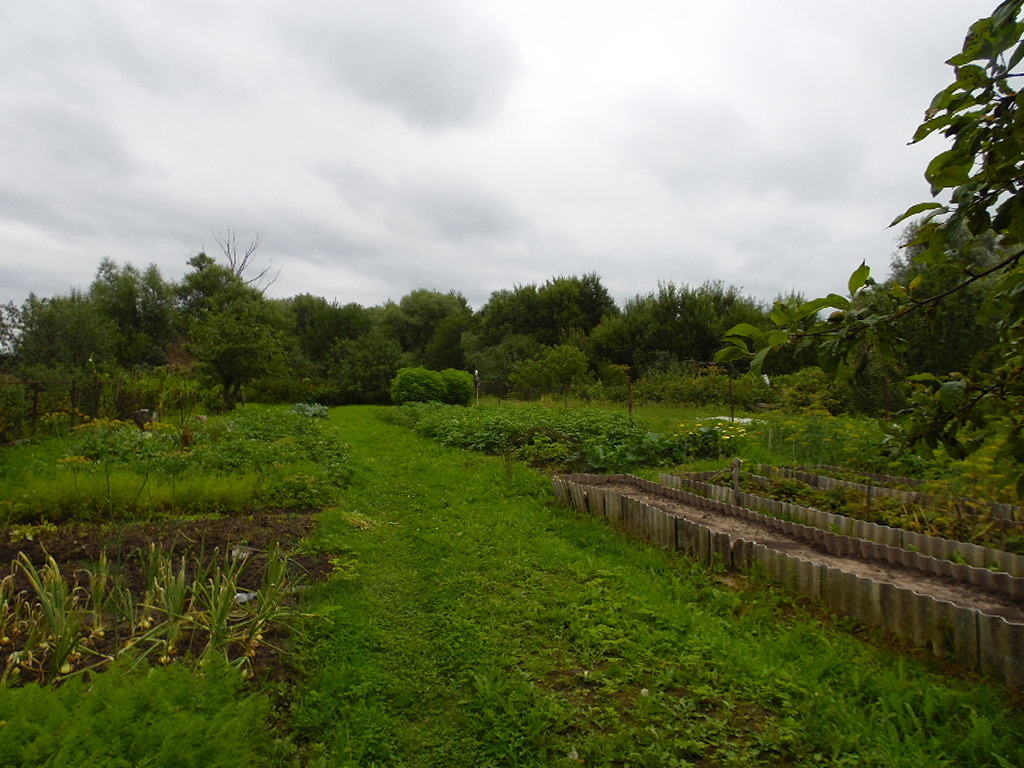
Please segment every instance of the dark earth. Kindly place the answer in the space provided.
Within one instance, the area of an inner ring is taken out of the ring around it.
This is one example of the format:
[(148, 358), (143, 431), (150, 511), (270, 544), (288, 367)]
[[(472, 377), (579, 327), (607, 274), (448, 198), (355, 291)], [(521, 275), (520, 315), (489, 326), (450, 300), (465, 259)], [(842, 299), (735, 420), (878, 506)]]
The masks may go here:
[[(145, 593), (144, 562), (152, 544), (157, 551), (172, 555), (176, 564), (184, 557), (190, 582), (197, 567), (224, 560), (241, 547), (246, 552), (246, 561), (239, 587), (253, 589), (260, 585), (266, 560), (265, 549), (276, 541), (289, 558), (289, 580), (300, 587), (324, 580), (332, 568), (327, 554), (303, 551), (299, 543), (314, 530), (315, 522), (314, 511), (275, 510), (258, 512), (245, 516), (117, 523), (67, 523), (56, 528), (15, 526), (0, 528), (0, 578), (13, 574), (15, 591), (32, 591), (22, 569), (13, 566), (21, 552), (39, 569), (52, 557), (69, 583), (87, 587), (88, 574), (105, 554), (116, 577), (128, 588), (136, 601), (141, 601)], [(294, 674), (286, 649), (288, 640), (285, 628), (278, 627), (267, 633), (250, 662), (254, 678), (276, 682), (290, 682)], [(183, 655), (187, 657), (189, 646), (201, 647), (204, 639), (199, 631), (183, 645)], [(0, 670), (4, 669), (14, 645), (0, 645)], [(102, 640), (96, 649), (102, 653), (112, 653), (114, 641), (111, 637), (104, 648)], [(30, 673), (23, 680), (34, 679)]]

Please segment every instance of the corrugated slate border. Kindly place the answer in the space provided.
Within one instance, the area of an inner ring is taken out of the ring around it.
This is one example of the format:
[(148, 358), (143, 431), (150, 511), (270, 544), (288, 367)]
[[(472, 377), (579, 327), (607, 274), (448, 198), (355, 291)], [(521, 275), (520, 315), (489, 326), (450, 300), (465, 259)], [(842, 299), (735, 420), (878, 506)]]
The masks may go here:
[(622, 482), (696, 507), (751, 519), (804, 540), (814, 541), (834, 553), (856, 554), (908, 565), (932, 574), (940, 572), (929, 568), (950, 569), (947, 575), (987, 586), (985, 573), (995, 578), (1004, 593), (1019, 597), (1024, 594), (1024, 579), (954, 563), (932, 566), (933, 557), (879, 542), (854, 538), (786, 520), (779, 520), (742, 507), (626, 475), (572, 475), (552, 478), (556, 499), (578, 511), (607, 519), (610, 523), (662, 548), (683, 552), (701, 562), (718, 563), (736, 571), (761, 571), (769, 580), (799, 594), (824, 602), (830, 609), (881, 628), (918, 647), (930, 647), (936, 655), (948, 655), (967, 668), (975, 669), (1016, 686), (1024, 686), (1024, 625), (904, 589), (779, 552), (753, 542), (722, 533), (601, 487)]

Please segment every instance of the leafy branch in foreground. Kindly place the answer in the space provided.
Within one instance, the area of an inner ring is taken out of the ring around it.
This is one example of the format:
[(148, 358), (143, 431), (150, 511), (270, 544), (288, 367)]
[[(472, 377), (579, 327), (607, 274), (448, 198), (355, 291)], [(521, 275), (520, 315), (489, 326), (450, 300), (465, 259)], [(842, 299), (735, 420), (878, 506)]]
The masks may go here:
[[(878, 286), (864, 263), (849, 277), (848, 296), (835, 294), (801, 303), (794, 300), (776, 302), (771, 317), (778, 328), (766, 332), (741, 323), (726, 333), (727, 346), (716, 356), (718, 361), (750, 359), (751, 368), (758, 372), (767, 355), (785, 345), (814, 346), (822, 369), (841, 378), (863, 369), (871, 353), (894, 357), (907, 348), (899, 330), (900, 320), (914, 313), (930, 314), (966, 291), (983, 291), (995, 318), (995, 340), (964, 370), (911, 375), (914, 392), (900, 436), (906, 444), (942, 445), (955, 457), (965, 455), (998, 429), (1002, 434), (1003, 453), (1018, 464), (1024, 464), (1024, 166), (1024, 99), (1015, 70), (1024, 58), (1024, 24), (1020, 19), (1024, 0), (1008, 0), (970, 27), (961, 52), (948, 60), (955, 73), (953, 82), (934, 97), (912, 143), (939, 132), (953, 143), (929, 162), (925, 174), (934, 200), (913, 205), (892, 222), (892, 226), (918, 216), (914, 233), (903, 245), (911, 251), (916, 275)], [(923, 291), (924, 275), (953, 274), (940, 290)], [(1024, 473), (1018, 481), (1018, 494), (1024, 497)]]

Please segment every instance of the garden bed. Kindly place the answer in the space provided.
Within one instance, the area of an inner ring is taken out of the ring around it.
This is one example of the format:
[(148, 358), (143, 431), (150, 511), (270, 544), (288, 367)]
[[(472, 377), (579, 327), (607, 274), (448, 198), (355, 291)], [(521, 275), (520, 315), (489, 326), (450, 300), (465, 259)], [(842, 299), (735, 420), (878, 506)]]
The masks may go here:
[[(1017, 555), (1024, 552), (1024, 524), (1016, 519), (1018, 508), (1003, 504), (998, 515), (977, 513), (978, 509), (992, 511), (994, 507), (872, 485), (859, 484), (795, 470), (758, 465), (758, 474), (743, 471), (735, 478), (728, 470), (663, 476), (663, 482), (673, 487), (684, 486), (697, 493), (744, 506), (756, 505), (757, 510), (770, 515), (800, 515), (799, 520), (813, 526), (818, 515), (808, 515), (806, 509), (837, 514), (847, 519), (899, 530), (925, 537), (928, 553), (938, 557), (965, 558), (969, 564), (1005, 569), (1004, 556), (996, 555), (983, 562), (977, 558), (985, 551), (994, 550)], [(749, 494), (778, 504), (740, 501)], [(962, 543), (935, 545), (930, 538)], [(906, 546), (921, 547), (920, 541), (908, 541)], [(1022, 565), (1015, 575), (1024, 575), (1024, 560)], [(850, 534), (849, 521), (841, 532)], [(835, 521), (828, 519), (822, 525), (834, 525)], [(936, 546), (944, 548), (940, 555)], [(738, 491), (732, 487), (738, 482)]]
[(1001, 525), (1020, 523), (1024, 518), (1024, 508), (1016, 505), (925, 491), (923, 487), (926, 481), (900, 477), (857, 472), (828, 466), (800, 468), (778, 467), (758, 465), (757, 471), (763, 475), (792, 478), (818, 489), (843, 488), (853, 490), (867, 497), (896, 499), (901, 502), (939, 510), (947, 510), (951, 507), (956, 507), (959, 513), (992, 519)]
[[(11, 563), (0, 593), (0, 670), (9, 681), (56, 681), (86, 669), (98, 669), (130, 650), (132, 658), (146, 657), (150, 662), (196, 659), (211, 648), (255, 677), (287, 681), (292, 669), (282, 654), (288, 616), (298, 588), (324, 578), (331, 568), (327, 555), (298, 551), (299, 542), (312, 530), (313, 512), (281, 510), (229, 517), (112, 524), (77, 523), (0, 528), (0, 563)], [(167, 595), (177, 577), (182, 596), (178, 611), (169, 609)], [(159, 631), (161, 621), (176, 621), (177, 635)], [(210, 608), (223, 610), (222, 621), (215, 621)], [(71, 650), (58, 659), (60, 643)]]
[(627, 476), (576, 475), (553, 479), (556, 497), (580, 510), (602, 517), (654, 543), (738, 570), (759, 570), (769, 578), (813, 599), (822, 599), (832, 609), (887, 630), (919, 646), (930, 646), (936, 654), (950, 655), (960, 663), (1017, 685), (1024, 685), (1024, 668), (1021, 651), (1024, 647), (1024, 579), (934, 558), (889, 545), (855, 538), (770, 517), (747, 509)]

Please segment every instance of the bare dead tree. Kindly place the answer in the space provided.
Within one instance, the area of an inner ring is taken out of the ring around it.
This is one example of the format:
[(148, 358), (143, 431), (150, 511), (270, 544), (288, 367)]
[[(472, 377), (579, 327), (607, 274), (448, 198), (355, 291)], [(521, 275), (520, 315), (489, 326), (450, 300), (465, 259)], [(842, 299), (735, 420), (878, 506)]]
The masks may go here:
[(257, 234), (242, 253), (238, 248), (236, 232), (229, 225), (224, 234), (213, 232), (214, 239), (224, 255), (229, 267), (233, 274), (242, 279), (246, 285), (253, 286), (262, 292), (276, 281), (280, 273), (280, 269), (269, 278), (273, 266), (272, 263), (256, 272), (252, 277), (247, 278), (243, 275), (252, 265), (254, 255), (260, 246), (262, 241), (261, 235)]

